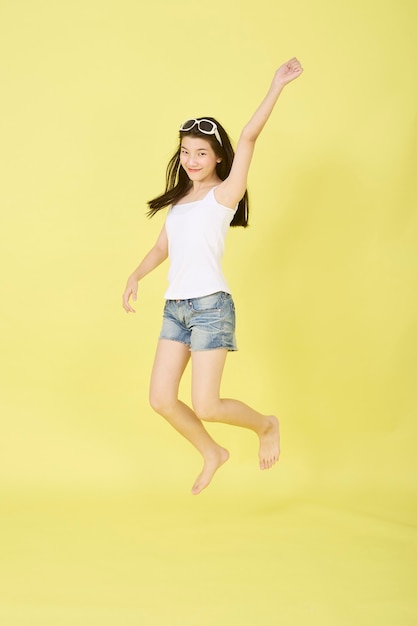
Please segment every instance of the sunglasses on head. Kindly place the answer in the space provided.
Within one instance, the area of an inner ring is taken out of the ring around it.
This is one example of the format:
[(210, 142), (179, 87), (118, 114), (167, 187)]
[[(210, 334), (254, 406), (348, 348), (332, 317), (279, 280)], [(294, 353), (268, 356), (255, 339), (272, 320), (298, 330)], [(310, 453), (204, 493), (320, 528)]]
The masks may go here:
[(208, 119), (202, 118), (200, 119), (190, 119), (181, 124), (179, 131), (189, 131), (193, 129), (197, 125), (199, 131), (205, 134), (214, 135), (222, 147), (222, 143), (220, 135), (218, 131), (217, 126), (214, 122)]

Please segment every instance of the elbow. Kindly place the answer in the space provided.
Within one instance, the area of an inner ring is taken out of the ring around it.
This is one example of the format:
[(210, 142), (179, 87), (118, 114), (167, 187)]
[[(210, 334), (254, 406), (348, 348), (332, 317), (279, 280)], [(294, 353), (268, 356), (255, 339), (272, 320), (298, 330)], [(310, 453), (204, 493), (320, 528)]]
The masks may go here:
[(157, 246), (156, 248), (155, 246), (155, 251), (158, 258), (159, 263), (161, 263), (167, 259), (168, 257), (168, 250), (165, 248)]
[(257, 137), (258, 139), (259, 133), (254, 132), (254, 129), (251, 129), (249, 125), (246, 125), (242, 130), (240, 139), (245, 142), (255, 144)]

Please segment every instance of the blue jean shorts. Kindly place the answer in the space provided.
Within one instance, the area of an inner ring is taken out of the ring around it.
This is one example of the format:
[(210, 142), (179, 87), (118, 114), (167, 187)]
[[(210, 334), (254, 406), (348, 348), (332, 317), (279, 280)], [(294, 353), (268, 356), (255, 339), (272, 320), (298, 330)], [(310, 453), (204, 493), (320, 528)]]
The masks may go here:
[(180, 342), (186, 344), (193, 351), (209, 350), (219, 348), (225, 348), (231, 351), (237, 350), (235, 335), (235, 308), (231, 294), (224, 292), (217, 292), (206, 296), (195, 298), (179, 300), (166, 300), (164, 309), (162, 329), (160, 335), (160, 339), (166, 339)]

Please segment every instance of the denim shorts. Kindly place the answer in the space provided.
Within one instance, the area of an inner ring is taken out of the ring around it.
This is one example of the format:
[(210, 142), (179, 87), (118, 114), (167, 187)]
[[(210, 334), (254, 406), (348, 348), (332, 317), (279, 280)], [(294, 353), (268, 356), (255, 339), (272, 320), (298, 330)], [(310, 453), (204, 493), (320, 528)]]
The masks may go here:
[(235, 335), (235, 308), (231, 294), (224, 292), (217, 292), (206, 296), (195, 298), (179, 300), (166, 300), (163, 317), (163, 321), (160, 339), (166, 339), (180, 342), (186, 344), (193, 351), (209, 350), (219, 348), (225, 348), (231, 351), (237, 350)]

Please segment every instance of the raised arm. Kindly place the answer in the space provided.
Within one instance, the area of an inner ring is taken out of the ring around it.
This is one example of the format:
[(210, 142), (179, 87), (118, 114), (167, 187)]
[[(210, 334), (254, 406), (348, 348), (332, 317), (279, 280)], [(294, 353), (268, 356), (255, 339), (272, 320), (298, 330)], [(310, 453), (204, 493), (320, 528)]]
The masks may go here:
[(300, 76), (303, 70), (300, 63), (295, 57), (276, 69), (270, 88), (258, 108), (243, 129), (238, 142), (232, 168), (228, 177), (216, 190), (216, 197), (218, 201), (226, 206), (234, 207), (243, 196), (247, 186), (247, 177), (256, 141), (271, 114), (276, 103), (284, 87), (290, 82)]
[(168, 243), (165, 225), (164, 225), (155, 244), (144, 258), (139, 265), (129, 277), (123, 295), (123, 308), (128, 312), (135, 312), (129, 301), (131, 297), (134, 302), (137, 298), (138, 283), (141, 279), (162, 263), (168, 256)]

